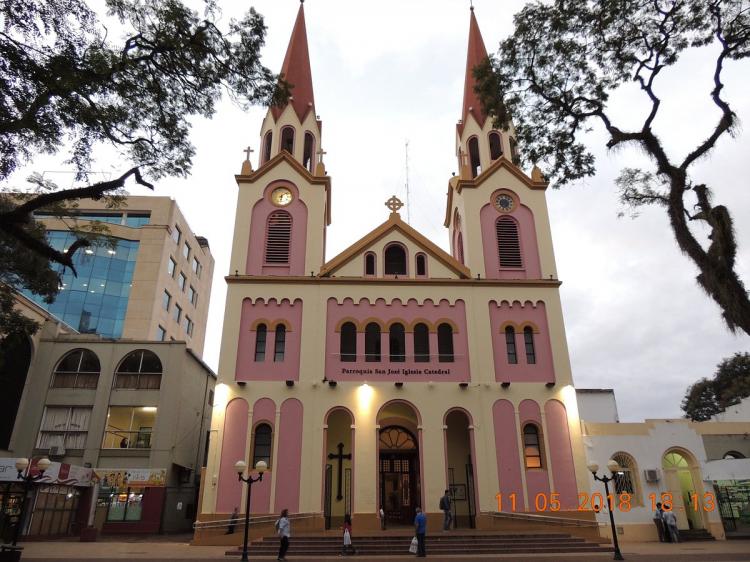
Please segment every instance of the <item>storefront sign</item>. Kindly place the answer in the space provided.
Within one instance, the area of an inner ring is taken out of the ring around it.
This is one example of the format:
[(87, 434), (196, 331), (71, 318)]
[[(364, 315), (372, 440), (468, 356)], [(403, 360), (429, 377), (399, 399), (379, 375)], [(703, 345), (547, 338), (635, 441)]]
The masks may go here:
[[(52, 462), (42, 477), (37, 480), (38, 483), (68, 485), (66, 486), (87, 487), (92, 484), (93, 469), (65, 463)], [(21, 482), (18, 478), (18, 472), (15, 466), (16, 458), (2, 458), (0, 461), (0, 481), (16, 481)], [(39, 471), (36, 465), (38, 459), (33, 459), (30, 469), (30, 475), (38, 475)]]
[(118, 469), (108, 468), (98, 468), (93, 470), (99, 479), (101, 488), (106, 489), (123, 489), (129, 487), (164, 487), (166, 484), (166, 469), (136, 468), (122, 468)]

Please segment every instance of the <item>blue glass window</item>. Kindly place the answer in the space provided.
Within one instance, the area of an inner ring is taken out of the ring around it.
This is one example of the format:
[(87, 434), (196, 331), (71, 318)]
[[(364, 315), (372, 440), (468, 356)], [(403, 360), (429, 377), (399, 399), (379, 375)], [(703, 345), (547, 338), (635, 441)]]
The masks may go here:
[(149, 224), (150, 218), (150, 213), (128, 213), (125, 219), (125, 226), (136, 228)]
[[(122, 334), (139, 242), (113, 238), (114, 246), (91, 247), (79, 250), (74, 257), (74, 264), (78, 273), (76, 278), (68, 268), (61, 276), (61, 290), (53, 303), (47, 304), (38, 296), (24, 290), (25, 295), (81, 333), (96, 333), (106, 337), (119, 338)], [(47, 234), (50, 245), (55, 249), (63, 251), (71, 245), (75, 239), (74, 235), (65, 231), (49, 231)]]

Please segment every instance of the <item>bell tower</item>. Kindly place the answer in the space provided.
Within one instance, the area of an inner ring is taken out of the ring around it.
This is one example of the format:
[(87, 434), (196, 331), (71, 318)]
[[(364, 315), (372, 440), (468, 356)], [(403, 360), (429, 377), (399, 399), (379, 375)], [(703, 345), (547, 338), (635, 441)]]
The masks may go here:
[(281, 71), (281, 76), (290, 86), (290, 96), (283, 104), (269, 107), (261, 128), (258, 170), (253, 170), (248, 156), (243, 164), (241, 174), (236, 176), (239, 190), (231, 271), (256, 276), (300, 276), (318, 272), (324, 262), (326, 229), (330, 222), (330, 181), (322, 161), (321, 136), (322, 124), (316, 114), (306, 29), (304, 6), (301, 1)]

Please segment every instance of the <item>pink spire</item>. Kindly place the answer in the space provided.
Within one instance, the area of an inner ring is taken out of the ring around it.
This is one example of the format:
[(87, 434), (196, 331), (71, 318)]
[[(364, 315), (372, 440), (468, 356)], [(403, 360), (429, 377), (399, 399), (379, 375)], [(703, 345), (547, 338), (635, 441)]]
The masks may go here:
[[(310, 64), (303, 3), (301, 3), (281, 71), (285, 80), (294, 87), (291, 87), (292, 105), (301, 123), (314, 106), (314, 97)], [(286, 106), (271, 107), (274, 119), (278, 119)]]
[(481, 104), (478, 96), (473, 89), (476, 83), (473, 73), (474, 68), (484, 61), (488, 57), (487, 53), (474, 11), (473, 6), (471, 10), (466, 71), (465, 79), (463, 102), (462, 121), (458, 128), (459, 134), (462, 134), (464, 125), (469, 114), (472, 114), (481, 127), (483, 126), (487, 117), (482, 110)]

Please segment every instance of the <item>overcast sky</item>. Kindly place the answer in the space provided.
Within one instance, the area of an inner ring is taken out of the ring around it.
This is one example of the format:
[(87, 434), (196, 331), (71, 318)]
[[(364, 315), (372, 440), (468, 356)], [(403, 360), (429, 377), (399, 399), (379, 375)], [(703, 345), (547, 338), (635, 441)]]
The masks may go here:
[[(305, 9), (317, 112), (323, 120), (323, 145), (333, 188), (332, 224), (328, 233), (327, 260), (388, 218), (383, 202), (394, 193), (405, 201), (405, 141), (409, 141), (410, 224), (446, 250), (449, 246), (447, 230), (443, 226), (447, 180), (456, 169), (455, 128), (461, 108), (469, 19), (469, 0), (384, 0), (369, 2), (307, 0)], [(573, 376), (577, 388), (615, 388), (621, 421), (681, 416), (679, 404), (687, 386), (702, 376), (711, 376), (720, 359), (750, 348), (750, 337), (731, 335), (721, 322), (719, 310), (695, 284), (696, 269), (678, 252), (663, 209), (646, 209), (638, 219), (620, 218), (614, 179), (622, 167), (646, 163), (635, 149), (607, 154), (602, 131), (595, 130), (584, 138), (597, 156), (597, 175), (571, 187), (547, 192)], [(197, 151), (191, 178), (160, 181), (155, 194), (175, 197), (194, 231), (208, 238), (216, 263), (204, 358), (217, 369), (229, 262), (237, 188), (233, 175), (240, 172), (244, 146), (251, 145), (258, 155), (260, 125), (266, 110), (260, 108), (244, 113), (228, 102), (221, 105), (213, 121), (196, 121), (192, 132)], [(710, 101), (713, 51), (702, 48), (662, 75), (656, 89), (665, 102), (654, 126), (672, 155), (681, 156), (708, 134), (720, 114)], [(716, 152), (695, 167), (693, 178), (714, 188), (715, 202), (727, 205), (733, 214), (739, 243), (738, 268), (746, 284), (750, 282), (750, 199), (747, 166), (750, 159), (750, 136), (740, 127), (736, 138), (723, 137)], [(276, 73), (280, 68), (299, 4), (296, 0), (264, 0), (247, 2), (221, 2), (227, 18), (252, 5), (265, 16), (268, 34), (262, 60)], [(476, 13), (488, 51), (494, 52), (512, 30), (512, 17), (525, 2), (475, 0)], [(725, 74), (725, 95), (744, 124), (750, 121), (750, 63), (729, 62)], [(642, 93), (630, 86), (614, 97), (611, 110), (621, 128), (640, 124), (646, 111)]]

